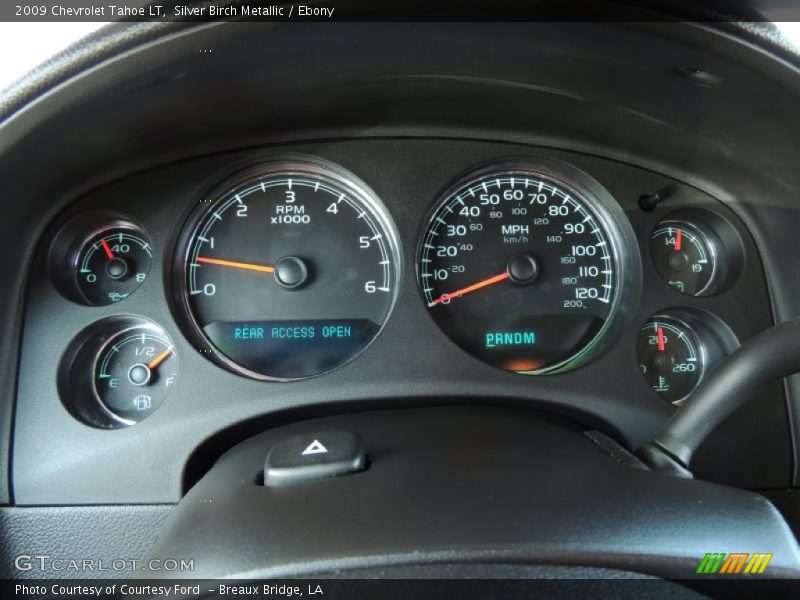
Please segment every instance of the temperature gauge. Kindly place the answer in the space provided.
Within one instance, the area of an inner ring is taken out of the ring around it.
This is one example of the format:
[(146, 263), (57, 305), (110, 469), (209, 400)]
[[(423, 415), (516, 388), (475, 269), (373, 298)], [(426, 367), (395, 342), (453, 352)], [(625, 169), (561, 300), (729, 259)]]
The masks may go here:
[(163, 329), (154, 323), (137, 317), (118, 317), (101, 321), (82, 333), (62, 361), (59, 381), (63, 399), (73, 413), (86, 422), (99, 427), (123, 427), (135, 424), (154, 413), (164, 402), (175, 383), (177, 376), (177, 359), (173, 343)]
[(127, 297), (143, 283), (149, 270), (152, 258), (152, 250), (149, 242), (142, 231), (130, 226), (116, 226), (101, 232), (88, 241), (79, 251), (76, 259), (78, 284), (83, 296), (90, 305), (101, 305), (115, 303)]
[(678, 405), (696, 388), (706, 373), (737, 346), (738, 342), (732, 332), (716, 318), (704, 312), (683, 309), (674, 310), (652, 317), (641, 328), (637, 343), (637, 353), (641, 371), (646, 381), (656, 393), (669, 402)]
[(68, 224), (57, 236), (52, 253), (52, 268), (58, 287), (70, 298), (81, 303), (96, 306), (112, 304), (125, 299), (145, 281), (152, 262), (152, 246), (145, 232), (139, 227), (125, 219), (104, 217), (95, 214), (81, 216)]

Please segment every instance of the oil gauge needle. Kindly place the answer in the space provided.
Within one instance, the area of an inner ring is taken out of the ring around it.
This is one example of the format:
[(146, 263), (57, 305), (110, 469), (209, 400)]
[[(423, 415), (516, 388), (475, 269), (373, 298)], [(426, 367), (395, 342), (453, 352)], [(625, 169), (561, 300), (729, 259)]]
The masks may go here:
[(101, 239), (101, 245), (106, 255), (109, 260), (114, 260), (115, 256), (106, 240), (105, 239)]
[(428, 306), (431, 307), (436, 305), (464, 295), (483, 288), (503, 281), (509, 278), (509, 274), (506, 272), (483, 280), (469, 286), (450, 293), (444, 294), (435, 300), (429, 303)]
[(275, 269), (273, 266), (264, 265), (234, 261), (202, 257), (196, 257), (195, 260), (198, 263), (229, 267), (255, 271), (269, 273), (274, 273)]
[(151, 370), (155, 369), (171, 355), (173, 349), (170, 347), (165, 350), (159, 355), (155, 358), (149, 363), (147, 364), (147, 368)]

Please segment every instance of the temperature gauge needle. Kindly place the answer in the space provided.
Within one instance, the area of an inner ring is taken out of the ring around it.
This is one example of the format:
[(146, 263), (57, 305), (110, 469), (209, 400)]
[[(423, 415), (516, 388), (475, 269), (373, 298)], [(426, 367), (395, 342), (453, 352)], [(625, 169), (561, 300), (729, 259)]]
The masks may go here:
[(460, 297), (466, 294), (503, 281), (509, 278), (509, 274), (506, 272), (486, 279), (469, 286), (447, 294), (444, 294), (437, 299), (429, 303), (428, 307), (431, 307), (454, 298)]
[(275, 268), (271, 266), (234, 261), (202, 257), (196, 257), (195, 260), (198, 263), (208, 264), (229, 267), (255, 271), (269, 273), (274, 273)]
[(155, 358), (149, 363), (147, 365), (148, 369), (153, 370), (155, 369), (170, 356), (173, 350), (172, 348), (168, 348)]
[(662, 327), (657, 327), (657, 336), (658, 350), (662, 352), (665, 351), (665, 345), (666, 343), (664, 333)]
[(682, 230), (678, 229), (676, 234), (674, 248), (676, 252), (677, 252), (681, 251), (682, 247)]

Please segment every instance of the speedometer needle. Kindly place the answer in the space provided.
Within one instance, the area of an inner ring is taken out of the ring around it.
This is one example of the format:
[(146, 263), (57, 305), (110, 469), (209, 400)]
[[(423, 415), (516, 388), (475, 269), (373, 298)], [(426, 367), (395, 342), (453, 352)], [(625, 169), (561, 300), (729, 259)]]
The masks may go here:
[(271, 266), (227, 260), (202, 257), (196, 257), (195, 260), (197, 263), (201, 263), (222, 266), (242, 269), (268, 273), (274, 273), (275, 268)]
[(491, 277), (466, 287), (450, 293), (444, 294), (437, 299), (429, 303), (428, 306), (431, 307), (441, 303), (449, 301), (450, 299), (460, 297), (466, 294), (503, 281), (509, 278), (509, 274), (505, 271), (504, 273)]

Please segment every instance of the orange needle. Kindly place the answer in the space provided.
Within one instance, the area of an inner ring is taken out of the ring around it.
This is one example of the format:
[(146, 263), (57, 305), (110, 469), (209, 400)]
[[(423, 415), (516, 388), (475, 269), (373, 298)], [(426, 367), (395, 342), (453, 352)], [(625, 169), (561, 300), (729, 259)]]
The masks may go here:
[(156, 368), (168, 357), (169, 357), (173, 350), (172, 348), (168, 348), (155, 358), (147, 365), (148, 369), (152, 370)]
[(437, 299), (429, 303), (429, 308), (439, 303), (446, 302), (453, 298), (460, 297), (466, 294), (499, 282), (509, 278), (509, 274), (507, 272), (486, 279), (474, 284), (451, 293), (444, 294)]
[(256, 271), (270, 273), (272, 273), (276, 270), (271, 266), (233, 261), (201, 257), (196, 257), (195, 261), (199, 263), (230, 267)]

